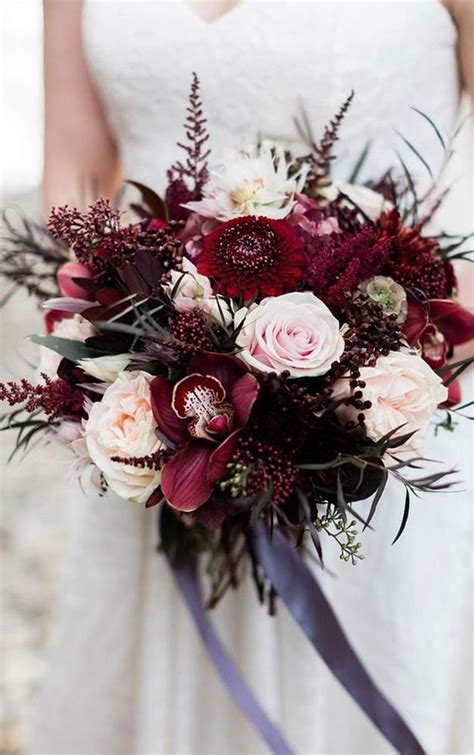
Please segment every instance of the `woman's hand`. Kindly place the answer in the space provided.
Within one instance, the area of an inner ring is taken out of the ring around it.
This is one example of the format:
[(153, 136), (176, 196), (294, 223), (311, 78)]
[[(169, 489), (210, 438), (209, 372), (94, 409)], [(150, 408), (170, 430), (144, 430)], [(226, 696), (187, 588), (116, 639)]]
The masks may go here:
[(120, 174), (117, 150), (87, 68), (83, 50), (81, 30), (82, 0), (44, 0), (44, 71), (45, 93), (45, 129), (43, 195), (45, 212), (53, 205), (69, 203), (81, 206), (98, 194), (112, 196), (117, 190)]

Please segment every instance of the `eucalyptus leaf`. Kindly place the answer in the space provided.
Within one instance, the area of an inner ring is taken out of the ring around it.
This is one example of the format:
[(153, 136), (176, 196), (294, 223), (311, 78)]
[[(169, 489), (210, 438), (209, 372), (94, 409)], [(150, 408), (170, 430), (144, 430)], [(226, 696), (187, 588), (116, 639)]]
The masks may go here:
[(47, 348), (74, 362), (78, 361), (85, 358), (94, 358), (111, 352), (90, 348), (84, 343), (80, 341), (49, 335), (44, 335), (34, 334), (27, 337), (28, 341)]

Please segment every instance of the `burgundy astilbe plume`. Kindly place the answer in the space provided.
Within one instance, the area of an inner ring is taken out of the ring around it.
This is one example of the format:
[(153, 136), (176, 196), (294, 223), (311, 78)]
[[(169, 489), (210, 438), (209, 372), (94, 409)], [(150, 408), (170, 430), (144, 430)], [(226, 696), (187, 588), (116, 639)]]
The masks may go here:
[(308, 250), (308, 259), (304, 281), (305, 285), (313, 290), (316, 295), (322, 297), (327, 305), (335, 311), (344, 306), (347, 294), (353, 293), (361, 282), (379, 273), (389, 258), (390, 248), (390, 240), (388, 236), (382, 235), (369, 225), (356, 234), (333, 234), (315, 238)]
[(203, 114), (203, 108), (200, 96), (200, 84), (197, 76), (194, 72), (187, 110), (187, 115), (184, 125), (187, 142), (183, 143), (178, 142), (178, 146), (184, 151), (186, 156), (184, 162), (178, 160), (168, 171), (168, 177), (169, 185), (166, 192), (166, 202), (171, 216), (175, 219), (183, 219), (190, 213), (180, 206), (187, 202), (200, 199), (203, 186), (206, 182), (208, 177), (207, 160), (211, 151), (205, 145), (209, 138), (206, 126), (207, 121)]
[(62, 417), (66, 417), (74, 419), (81, 419), (83, 412), (83, 395), (81, 391), (62, 379), (53, 380), (43, 373), (42, 377), (44, 381), (43, 385), (34, 385), (26, 379), (22, 379), (19, 383), (12, 382), (0, 383), (0, 401), (6, 401), (11, 406), (23, 405), (24, 410), (30, 414), (38, 410), (43, 410), (50, 422)]
[(315, 142), (310, 132), (305, 135), (305, 139), (311, 144), (311, 154), (301, 159), (310, 164), (310, 171), (306, 185), (305, 192), (310, 194), (326, 184), (328, 179), (332, 162), (335, 158), (334, 147), (339, 138), (339, 130), (346, 114), (352, 102), (354, 95), (354, 91), (352, 91), (340, 108), (338, 112), (325, 128), (322, 138), (319, 142)]

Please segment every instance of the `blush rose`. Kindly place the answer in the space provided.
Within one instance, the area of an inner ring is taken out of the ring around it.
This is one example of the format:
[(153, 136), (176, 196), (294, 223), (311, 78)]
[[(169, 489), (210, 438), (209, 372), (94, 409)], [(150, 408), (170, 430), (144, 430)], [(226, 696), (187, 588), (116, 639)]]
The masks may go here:
[[(406, 351), (392, 352), (385, 356), (379, 357), (374, 367), (361, 367), (360, 378), (365, 384), (363, 391), (363, 399), (371, 402), (371, 407), (364, 410), (367, 433), (372, 440), (377, 441), (386, 434), (400, 427), (398, 434), (415, 433), (397, 452), (408, 451), (422, 452), (426, 433), (437, 407), (446, 400), (448, 392), (441, 379), (422, 358), (413, 352)], [(342, 378), (334, 384), (333, 398), (338, 401), (349, 395), (349, 378)], [(336, 411), (343, 419), (354, 420), (360, 410), (341, 404)]]
[(253, 369), (266, 372), (281, 372), (288, 371), (292, 378), (311, 377), (325, 374), (344, 352), (344, 340), (341, 334), (339, 323), (324, 303), (310, 292), (295, 292), (265, 299), (259, 304), (249, 309), (244, 308), (237, 312), (235, 322), (237, 327), (241, 327), (236, 340), (237, 346), (241, 349), (238, 356)]
[(147, 500), (159, 484), (160, 471), (137, 467), (112, 460), (113, 457), (129, 458), (146, 456), (159, 450), (162, 444), (156, 435), (157, 424), (152, 412), (149, 381), (152, 377), (141, 371), (127, 371), (119, 373), (115, 382), (106, 389), (101, 400), (92, 404), (84, 429), (87, 446), (91, 459), (102, 472), (109, 487), (123, 499), (132, 500), (141, 503)]

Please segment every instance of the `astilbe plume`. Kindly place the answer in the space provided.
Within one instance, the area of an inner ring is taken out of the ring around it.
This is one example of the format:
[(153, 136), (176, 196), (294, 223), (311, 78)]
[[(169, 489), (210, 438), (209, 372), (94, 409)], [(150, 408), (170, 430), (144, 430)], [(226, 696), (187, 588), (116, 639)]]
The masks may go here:
[(36, 386), (26, 379), (22, 379), (19, 383), (14, 382), (0, 383), (0, 401), (6, 401), (11, 407), (21, 405), (27, 413), (32, 413), (38, 410), (43, 410), (50, 422), (62, 417), (81, 419), (83, 412), (83, 394), (81, 390), (72, 386), (67, 382), (61, 379), (53, 380), (43, 373), (42, 377), (45, 384)]
[(149, 455), (138, 457), (125, 457), (115, 456), (111, 457), (111, 461), (114, 462), (123, 464), (137, 468), (155, 470), (157, 470), (161, 468), (164, 459), (169, 455), (169, 451), (161, 449)]
[(380, 272), (390, 255), (390, 240), (388, 236), (379, 233), (372, 226), (367, 226), (355, 234), (333, 234), (315, 238), (307, 249), (307, 264), (305, 272), (305, 287), (312, 289), (315, 294), (321, 297), (332, 310), (337, 310), (344, 306), (347, 293), (352, 293), (361, 282)]
[(167, 174), (169, 183), (166, 193), (166, 202), (172, 218), (179, 219), (185, 218), (189, 213), (181, 207), (183, 203), (199, 199), (208, 177), (207, 159), (211, 151), (205, 145), (209, 138), (206, 126), (207, 121), (203, 114), (203, 108), (200, 96), (200, 84), (197, 76), (194, 72), (187, 110), (187, 115), (184, 125), (187, 143), (178, 142), (178, 146), (184, 151), (186, 156), (184, 162), (178, 161), (172, 165)]
[(352, 91), (340, 108), (338, 112), (325, 128), (322, 138), (318, 144), (311, 139), (311, 150), (310, 154), (302, 159), (310, 164), (310, 170), (304, 191), (309, 194), (318, 193), (318, 189), (324, 186), (328, 183), (328, 177), (330, 173), (331, 163), (335, 158), (334, 147), (339, 138), (339, 130), (346, 114), (352, 102), (354, 95), (354, 91)]

